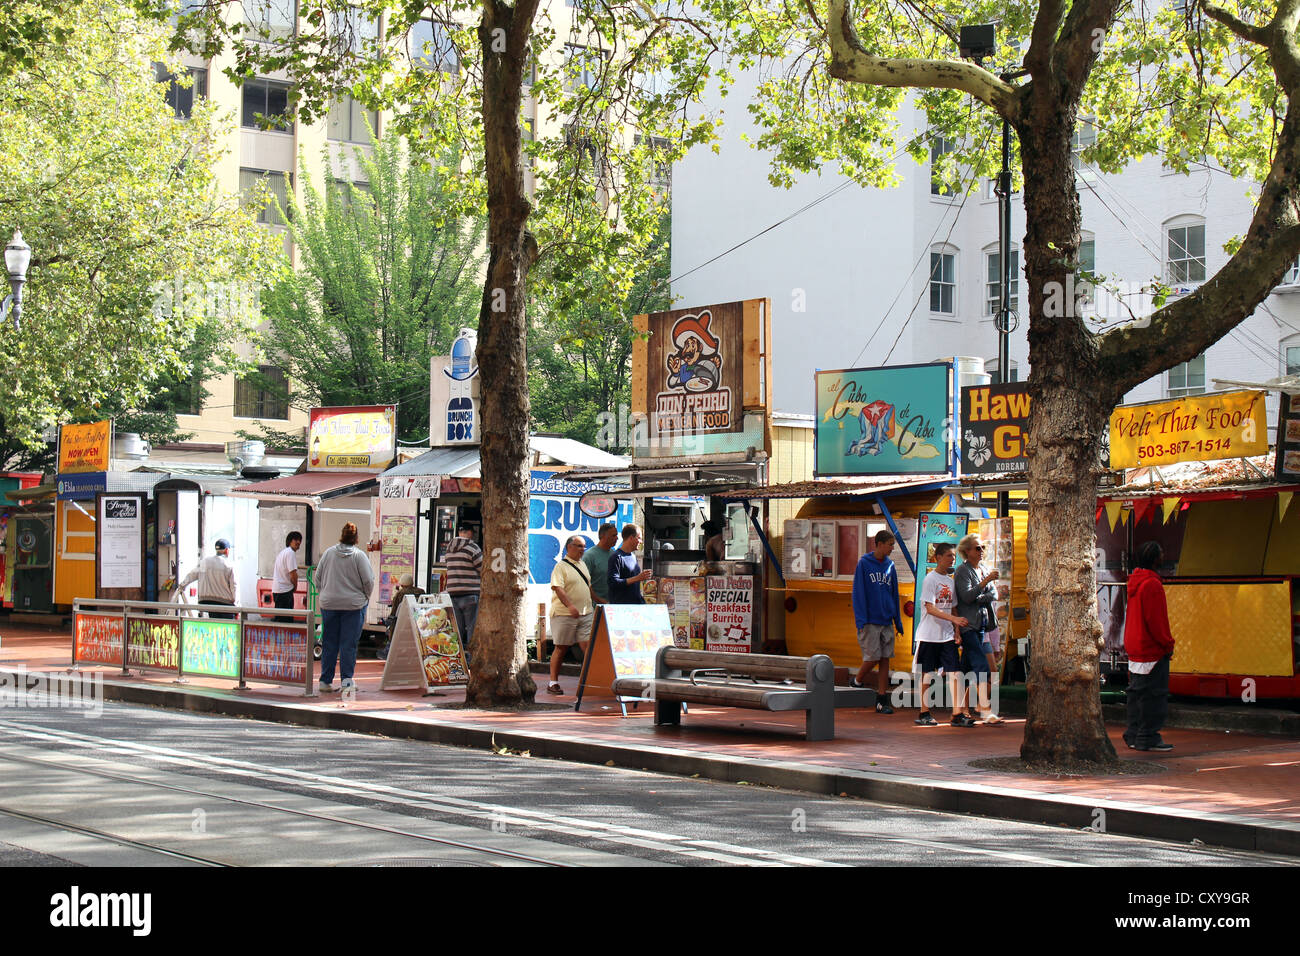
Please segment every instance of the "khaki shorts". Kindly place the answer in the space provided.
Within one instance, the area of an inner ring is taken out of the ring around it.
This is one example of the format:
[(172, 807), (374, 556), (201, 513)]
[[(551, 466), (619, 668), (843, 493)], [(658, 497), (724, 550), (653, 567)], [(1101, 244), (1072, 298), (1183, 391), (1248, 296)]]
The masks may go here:
[(590, 612), (579, 617), (574, 617), (568, 614), (551, 616), (551, 638), (556, 646), (561, 647), (589, 641), (591, 635), (594, 618), (594, 613)]
[(893, 657), (896, 631), (891, 623), (883, 625), (868, 624), (858, 630), (857, 639), (862, 652), (862, 658), (864, 662), (870, 662), (888, 659)]

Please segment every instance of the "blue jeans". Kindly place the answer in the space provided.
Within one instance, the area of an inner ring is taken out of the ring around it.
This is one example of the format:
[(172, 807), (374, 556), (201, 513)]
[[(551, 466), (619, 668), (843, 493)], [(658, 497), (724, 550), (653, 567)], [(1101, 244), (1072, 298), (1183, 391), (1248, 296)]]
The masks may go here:
[(454, 593), (451, 597), (454, 616), (464, 649), (468, 655), (471, 646), (470, 642), (476, 622), (479, 600), (479, 594), (456, 595)]
[(322, 609), (322, 651), (320, 681), (324, 684), (332, 684), (337, 659), (340, 673), (343, 680), (351, 680), (354, 673), (357, 651), (366, 609), (362, 607), (354, 610), (340, 610)]

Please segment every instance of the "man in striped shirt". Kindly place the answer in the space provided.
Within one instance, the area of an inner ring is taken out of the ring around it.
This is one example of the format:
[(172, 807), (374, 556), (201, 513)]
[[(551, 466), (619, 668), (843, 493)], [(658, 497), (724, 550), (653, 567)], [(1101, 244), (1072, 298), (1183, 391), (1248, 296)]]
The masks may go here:
[(473, 540), (473, 530), (467, 527), (460, 527), (458, 537), (449, 544), (444, 556), (444, 562), (447, 572), (446, 590), (450, 594), (458, 630), (466, 653), (470, 652), (472, 635), (475, 625), (480, 593), (480, 580), (483, 557), (481, 549)]

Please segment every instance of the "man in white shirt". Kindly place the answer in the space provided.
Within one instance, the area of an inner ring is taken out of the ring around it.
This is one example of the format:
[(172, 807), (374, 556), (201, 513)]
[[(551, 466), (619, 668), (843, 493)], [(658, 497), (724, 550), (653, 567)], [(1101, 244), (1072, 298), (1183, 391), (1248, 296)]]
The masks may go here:
[[(286, 536), (284, 549), (278, 554), (274, 564), (272, 590), (274, 606), (278, 609), (292, 609), (298, 581), (298, 561), (296, 555), (302, 544), (303, 536), (299, 531), (292, 531)], [(273, 619), (279, 622), (293, 622), (295, 618), (288, 616), (278, 616)]]
[(594, 605), (608, 602), (593, 594), (591, 574), (582, 561), (587, 541), (580, 535), (573, 535), (566, 541), (564, 557), (557, 562), (550, 581), (554, 596), (551, 602), (551, 631), (554, 647), (551, 660), (548, 694), (560, 695), (564, 692), (558, 681), (560, 667), (569, 647), (576, 643), (580, 645), (585, 656), (588, 650), (594, 618)]
[(918, 623), (916, 633), (917, 647), (916, 658), (921, 674), (921, 704), (923, 711), (913, 723), (922, 726), (934, 726), (938, 723), (931, 714), (926, 703), (934, 673), (942, 668), (948, 679), (949, 689), (954, 706), (951, 722), (952, 726), (973, 727), (977, 723), (962, 714), (957, 706), (961, 669), (958, 651), (961, 629), (970, 627), (967, 619), (950, 614), (954, 601), (954, 587), (951, 575), (955, 559), (954, 545), (950, 543), (935, 544), (935, 569), (927, 574), (922, 584), (921, 601), (924, 608), (923, 617)]
[[(226, 539), (218, 539), (215, 543), (215, 554), (204, 558), (196, 568), (192, 570), (180, 584), (181, 589), (198, 580), (198, 599), (200, 604), (233, 606), (237, 605), (237, 587), (234, 567), (228, 556), (230, 547)], [(208, 612), (210, 618), (232, 619), (237, 615), (231, 613)]]

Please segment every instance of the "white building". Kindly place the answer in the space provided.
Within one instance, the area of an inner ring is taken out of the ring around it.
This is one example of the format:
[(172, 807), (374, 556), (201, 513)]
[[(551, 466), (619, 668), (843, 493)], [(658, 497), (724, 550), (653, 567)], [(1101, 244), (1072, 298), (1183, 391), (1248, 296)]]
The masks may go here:
[[(812, 413), (814, 369), (919, 363), (954, 355), (983, 356), (991, 373), (997, 365), (998, 205), (989, 180), (970, 196), (940, 194), (929, 169), (903, 154), (896, 165), (902, 184), (893, 190), (862, 189), (828, 168), (819, 176), (802, 176), (789, 191), (768, 184), (768, 157), (740, 139), (752, 126), (743, 112), (731, 109), (719, 154), (698, 149), (673, 170), (672, 267), (674, 297), (682, 305), (723, 302), (761, 295), (773, 298), (774, 408), (784, 413)], [(1081, 164), (1078, 179), (1085, 233), (1084, 264), (1124, 289), (1139, 289), (1161, 275), (1175, 288), (1187, 289), (1214, 273), (1226, 262), (1225, 242), (1246, 232), (1252, 211), (1247, 182), (1205, 168), (1187, 175), (1170, 172), (1156, 159), (1146, 159), (1117, 176), (1106, 176)], [(1212, 379), (1260, 381), (1300, 370), (1300, 270), (1293, 266), (1283, 284), (1245, 322), (1201, 356), (1139, 386), (1126, 396), (1127, 403), (1215, 390)], [(1011, 240), (1016, 277), (1012, 304), (1022, 320), (1010, 343), (1012, 377), (1020, 381), (1028, 376), (1027, 299), (1019, 249), (1026, 227), (1019, 193), (1013, 202)], [(1111, 323), (1132, 319), (1117, 300), (1099, 288), (1092, 309)], [(903, 117), (899, 142), (925, 128), (923, 113)], [(1269, 401), (1270, 436), (1276, 424), (1276, 394)], [(727, 102), (745, 101), (748, 90), (741, 88)], [(1139, 295), (1126, 299), (1140, 316)]]

